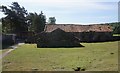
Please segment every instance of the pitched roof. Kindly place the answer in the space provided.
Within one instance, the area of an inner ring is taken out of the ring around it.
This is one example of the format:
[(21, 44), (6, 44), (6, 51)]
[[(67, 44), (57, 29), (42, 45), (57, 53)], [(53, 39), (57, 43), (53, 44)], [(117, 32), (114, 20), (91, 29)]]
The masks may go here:
[(112, 32), (112, 27), (108, 25), (102, 25), (98, 24), (92, 25), (82, 25), (68, 24), (47, 24), (45, 27), (44, 31), (47, 32), (51, 32), (59, 28), (65, 31), (66, 32), (87, 32), (91, 31), (98, 32)]

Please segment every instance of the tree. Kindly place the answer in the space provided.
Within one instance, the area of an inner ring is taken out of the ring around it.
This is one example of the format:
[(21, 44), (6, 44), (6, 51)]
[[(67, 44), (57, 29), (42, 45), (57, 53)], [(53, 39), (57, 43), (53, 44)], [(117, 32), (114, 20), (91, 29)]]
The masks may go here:
[(7, 17), (2, 18), (2, 22), (3, 32), (8, 33), (16, 33), (16, 34), (21, 32), (28, 31), (27, 22), (26, 18), (27, 14), (27, 9), (26, 11), (24, 7), (20, 7), (20, 6), (17, 2), (13, 2), (11, 5), (10, 7), (9, 5), (9, 8), (5, 6), (0, 7), (2, 8), (2, 13), (3, 11), (6, 16)]
[(29, 13), (27, 17), (25, 18), (27, 18), (28, 26), (28, 31), (33, 31), (34, 33), (34, 18), (35, 20), (36, 13)]
[(1, 18), (0, 21), (0, 36), (2, 33), (2, 27)]
[(56, 20), (55, 17), (49, 17), (48, 23), (51, 24), (56, 24)]
[(29, 31), (34, 31), (32, 32), (38, 33), (44, 31), (44, 29), (46, 22), (46, 18), (44, 14), (43, 16), (42, 10), (40, 14), (34, 13), (29, 13), (29, 15), (27, 17), (29, 25)]
[(113, 27), (113, 33), (116, 34), (120, 34), (120, 22), (116, 22), (112, 23), (107, 23)]

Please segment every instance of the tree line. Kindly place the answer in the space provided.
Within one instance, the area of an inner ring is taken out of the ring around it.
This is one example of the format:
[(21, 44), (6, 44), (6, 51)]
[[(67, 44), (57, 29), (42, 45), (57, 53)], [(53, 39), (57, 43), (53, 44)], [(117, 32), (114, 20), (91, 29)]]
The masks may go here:
[(105, 23), (107, 24), (111, 26), (112, 26), (113, 32), (113, 34), (120, 34), (120, 22), (115, 22), (113, 23)]
[[(13, 33), (17, 34), (18, 33), (25, 32), (29, 31), (37, 33), (44, 31), (44, 28), (47, 22), (46, 21), (46, 17), (42, 11), (38, 14), (39, 13), (34, 12), (36, 13), (29, 13), (22, 5), (22, 7), (17, 3), (19, 2), (14, 2), (9, 6), (8, 7), (3, 5), (1, 7), (0, 5), (0, 9), (6, 16), (0, 19), (0, 22), (2, 22), (2, 33)], [(107, 23), (105, 24), (109, 25), (113, 27), (113, 33), (118, 34), (120, 34), (120, 22), (116, 22), (114, 23)], [(55, 17), (49, 17), (48, 24), (57, 24), (55, 23), (56, 21)]]
[[(5, 17), (1, 18), (2, 24), (2, 33), (15, 33), (15, 34), (23, 32), (31, 31), (37, 33), (38, 33), (43, 31), (46, 24), (46, 17), (43, 13), (42, 10), (39, 14), (35, 12), (36, 13), (28, 13), (28, 12), (22, 5), (22, 7), (17, 3), (19, 2), (14, 2), (9, 6), (8, 7), (3, 5), (1, 6), (0, 7), (1, 11), (6, 15)], [(56, 24), (55, 23), (55, 21), (56, 21), (54, 17), (50, 17), (49, 20), (50, 25), (52, 23)]]

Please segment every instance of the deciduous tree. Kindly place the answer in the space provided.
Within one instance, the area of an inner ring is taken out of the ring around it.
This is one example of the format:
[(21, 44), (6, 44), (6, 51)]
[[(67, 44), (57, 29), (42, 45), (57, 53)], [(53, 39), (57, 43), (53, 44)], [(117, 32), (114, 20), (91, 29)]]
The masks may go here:
[(48, 24), (56, 24), (56, 20), (55, 17), (49, 17)]

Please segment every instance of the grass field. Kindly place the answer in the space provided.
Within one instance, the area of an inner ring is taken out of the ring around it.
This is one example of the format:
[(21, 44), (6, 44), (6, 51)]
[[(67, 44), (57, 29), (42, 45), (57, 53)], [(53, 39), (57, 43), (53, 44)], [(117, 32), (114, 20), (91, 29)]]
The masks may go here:
[(120, 36), (120, 34), (113, 34), (113, 36)]
[(13, 48), (7, 48), (5, 49), (0, 49), (0, 55), (6, 52), (11, 49)]
[(2, 53), (8, 52), (7, 51), (13, 48), (6, 48), (8, 49), (4, 49), (3, 48)]
[(2, 54), (2, 50), (0, 48), (0, 54)]
[(80, 67), (85, 69), (87, 71), (117, 71), (118, 69), (118, 41), (114, 41), (116, 42), (112, 42), (94, 43), (80, 43), (86, 47), (76, 48), (37, 48), (35, 44), (29, 45), (31, 44), (27, 44), (19, 46), (18, 49), (17, 49), (13, 51), (5, 57), (3, 59), (3, 71), (30, 71), (35, 69), (41, 71), (73, 71), (72, 67), (73, 68)]

